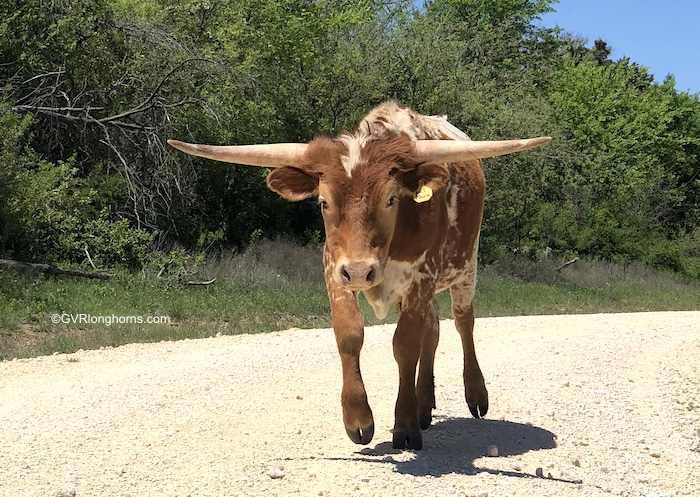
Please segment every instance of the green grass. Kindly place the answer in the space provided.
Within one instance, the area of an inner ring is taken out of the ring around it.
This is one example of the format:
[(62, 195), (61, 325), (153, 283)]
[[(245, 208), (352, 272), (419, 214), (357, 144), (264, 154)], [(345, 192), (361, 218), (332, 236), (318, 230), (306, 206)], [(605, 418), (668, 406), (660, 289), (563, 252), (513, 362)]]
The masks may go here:
[[(208, 337), (217, 334), (253, 333), (291, 328), (330, 327), (330, 308), (322, 279), (319, 251), (282, 244), (254, 248), (246, 254), (229, 254), (209, 260), (200, 271), (200, 276), (218, 278), (215, 284), (205, 287), (188, 287), (177, 283), (177, 279), (146, 274), (121, 274), (109, 281), (19, 275), (0, 271), (0, 360), (122, 345), (128, 343)], [(641, 266), (622, 268), (593, 261), (583, 262), (573, 271), (559, 273), (552, 268), (557, 264), (512, 261), (481, 271), (475, 302), (477, 317), (512, 315), (689, 310), (700, 310), (700, 284), (648, 271)], [(169, 316), (171, 324), (54, 324), (51, 316), (57, 314), (104, 316)], [(437, 295), (441, 318), (450, 318), (449, 291)], [(362, 297), (361, 304), (367, 326), (379, 323)], [(385, 321), (394, 322), (399, 317), (395, 308)]]
[(475, 300), (476, 316), (531, 315), (597, 313), (694, 310), (700, 310), (700, 288), (696, 287), (669, 289), (645, 287), (637, 284), (614, 284), (599, 288), (578, 287), (571, 284), (550, 284), (523, 282), (510, 278), (504, 278), (478, 288)]
[[(121, 276), (114, 281), (98, 282), (39, 277), (30, 278), (0, 273), (0, 360), (15, 357), (23, 357), (119, 345), (132, 342), (147, 342), (211, 336), (217, 333), (232, 334), (268, 331), (292, 327), (330, 326), (328, 299), (324, 288), (317, 285), (293, 285), (284, 282), (277, 287), (258, 287), (249, 284), (235, 285), (226, 282), (208, 287), (188, 287), (155, 283), (142, 283), (140, 275)], [(53, 314), (104, 316), (168, 316), (171, 324), (118, 324), (52, 323)]]

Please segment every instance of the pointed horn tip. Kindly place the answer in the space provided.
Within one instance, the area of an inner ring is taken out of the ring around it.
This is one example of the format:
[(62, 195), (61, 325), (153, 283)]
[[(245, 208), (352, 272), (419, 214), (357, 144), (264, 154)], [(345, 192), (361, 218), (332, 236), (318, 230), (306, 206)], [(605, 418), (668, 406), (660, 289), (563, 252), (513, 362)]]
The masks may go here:
[(535, 148), (548, 143), (553, 139), (549, 136), (540, 136), (542, 137), (531, 138), (522, 140), (524, 150)]
[(547, 143), (551, 141), (553, 137), (547, 136), (542, 136), (538, 137), (532, 138), (527, 138), (519, 141), (527, 146), (539, 146)]
[(167, 142), (172, 147), (184, 152), (188, 152), (186, 151), (194, 147), (190, 144), (178, 140), (172, 139), (168, 139)]
[(199, 144), (194, 144), (172, 139), (168, 139), (167, 143), (174, 148), (189, 155), (200, 156), (204, 156), (203, 154), (207, 152), (207, 147)]

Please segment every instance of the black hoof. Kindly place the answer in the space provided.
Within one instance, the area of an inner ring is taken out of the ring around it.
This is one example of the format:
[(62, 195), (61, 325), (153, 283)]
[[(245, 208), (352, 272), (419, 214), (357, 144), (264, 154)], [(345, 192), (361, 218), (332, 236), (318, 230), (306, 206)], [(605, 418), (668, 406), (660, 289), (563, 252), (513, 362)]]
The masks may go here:
[(488, 410), (488, 401), (480, 404), (468, 404), (470, 411), (474, 418), (481, 418), (485, 416)]
[(473, 389), (465, 388), (465, 397), (470, 411), (474, 418), (483, 418), (487, 413), (489, 405), (489, 399), (487, 390), (483, 387)]
[(410, 433), (398, 432), (393, 432), (393, 448), (402, 450), (404, 449), (419, 450), (423, 449), (422, 448), (422, 433), (419, 431)]
[(346, 432), (349, 437), (354, 443), (363, 445), (367, 445), (372, 440), (374, 433), (374, 422), (370, 426), (362, 430), (360, 429), (356, 429), (354, 430), (346, 428)]

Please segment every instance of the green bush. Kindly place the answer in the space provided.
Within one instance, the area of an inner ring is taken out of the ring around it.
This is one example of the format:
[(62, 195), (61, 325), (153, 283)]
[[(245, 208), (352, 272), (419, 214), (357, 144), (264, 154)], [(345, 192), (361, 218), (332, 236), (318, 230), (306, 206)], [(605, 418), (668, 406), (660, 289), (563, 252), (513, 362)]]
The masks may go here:
[(103, 266), (124, 266), (128, 268), (139, 268), (148, 254), (156, 233), (132, 227), (127, 219), (112, 219), (108, 210), (101, 206), (100, 192), (79, 176), (75, 157), (55, 163), (40, 159), (35, 151), (25, 145), (31, 137), (27, 132), (32, 120), (19, 117), (7, 112), (0, 116), (0, 124), (5, 130), (0, 159), (0, 252), (9, 257), (30, 261), (71, 263), (76, 264), (86, 263), (88, 252), (96, 264)]
[(83, 246), (88, 248), (93, 259), (97, 258), (102, 266), (108, 267), (116, 265), (121, 265), (130, 268), (138, 268), (143, 264), (151, 250), (152, 244), (157, 233), (132, 228), (127, 220), (109, 221), (106, 217), (106, 212), (103, 211), (102, 216), (87, 223), (85, 231), (77, 233), (77, 245), (83, 244)]

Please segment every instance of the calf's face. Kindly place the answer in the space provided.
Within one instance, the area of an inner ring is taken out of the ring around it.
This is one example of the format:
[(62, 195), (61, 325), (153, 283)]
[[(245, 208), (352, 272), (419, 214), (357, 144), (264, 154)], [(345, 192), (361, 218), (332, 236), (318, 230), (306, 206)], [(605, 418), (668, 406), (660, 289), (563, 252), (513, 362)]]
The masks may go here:
[(344, 136), (337, 139), (319, 138), (311, 142), (302, 163), (297, 167), (283, 167), (273, 170), (268, 177), (268, 187), (285, 198), (294, 201), (317, 195), (324, 222), (327, 254), (326, 267), (334, 283), (352, 291), (368, 290), (382, 282), (390, 245), (394, 234), (401, 202), (414, 202), (413, 195), (419, 187), (426, 191), (434, 191), (444, 186), (450, 177), (445, 165), (416, 162), (413, 143), (408, 137), (400, 135), (366, 140), (356, 136)]

